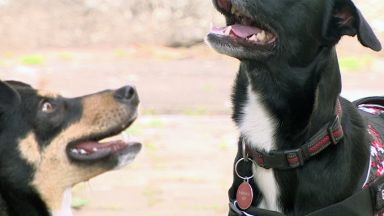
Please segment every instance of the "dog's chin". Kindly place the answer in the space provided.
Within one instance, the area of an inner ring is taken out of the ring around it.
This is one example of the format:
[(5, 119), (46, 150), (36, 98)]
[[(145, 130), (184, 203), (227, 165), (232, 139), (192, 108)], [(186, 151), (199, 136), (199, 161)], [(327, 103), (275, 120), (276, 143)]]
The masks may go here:
[(244, 59), (262, 59), (272, 54), (275, 47), (275, 43), (265, 44), (266, 45), (261, 45), (250, 43), (245, 40), (241, 38), (233, 38), (224, 35), (210, 32), (205, 38), (205, 43), (211, 47), (212, 49), (221, 54), (227, 55), (241, 60)]
[(240, 59), (249, 59), (262, 60), (262, 58), (274, 53), (277, 42), (277, 35), (270, 25), (254, 16), (242, 5), (234, 5), (231, 0), (215, 0), (214, 4), (217, 10), (225, 16), (227, 22), (227, 26), (219, 28), (211, 25), (209, 33), (206, 38), (206, 43), (219, 53), (231, 56)]
[[(80, 164), (94, 164), (98, 162), (104, 163), (108, 166), (113, 165), (110, 168), (122, 167), (130, 163), (141, 150), (142, 144), (135, 141), (132, 137), (127, 135), (125, 131), (136, 119), (137, 115), (135, 114), (130, 120), (125, 123), (115, 125), (106, 131), (99, 134), (88, 135), (84, 138), (72, 142), (67, 145), (66, 150), (67, 155), (71, 161)], [(107, 163), (111, 162), (111, 164)]]

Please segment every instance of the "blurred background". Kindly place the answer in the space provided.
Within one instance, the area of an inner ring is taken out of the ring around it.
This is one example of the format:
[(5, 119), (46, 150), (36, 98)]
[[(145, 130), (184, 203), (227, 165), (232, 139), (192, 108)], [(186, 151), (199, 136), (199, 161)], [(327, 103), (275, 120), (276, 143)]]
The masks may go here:
[[(141, 101), (141, 115), (128, 132), (144, 144), (144, 149), (133, 163), (121, 170), (107, 173), (73, 188), (73, 211), (75, 216), (118, 216), (122, 215), (145, 216), (206, 216), (227, 215), (227, 190), (231, 184), (233, 159), (235, 155), (238, 132), (230, 119), (231, 108), (230, 97), (231, 88), (238, 66), (237, 60), (214, 53), (203, 42), (204, 36), (208, 33), (210, 21), (217, 26), (223, 25), (224, 20), (220, 14), (214, 11), (210, 0), (0, 0), (0, 79), (5, 80), (11, 79), (26, 82), (37, 88), (59, 91), (65, 96), (72, 97), (108, 89), (115, 89), (127, 84), (136, 85)], [(351, 100), (369, 95), (384, 95), (384, 54), (371, 51), (361, 46), (356, 39), (344, 37), (337, 47), (343, 80), (343, 95)], [(379, 38), (384, 44), (384, 3), (380, 0), (354, 0)]]

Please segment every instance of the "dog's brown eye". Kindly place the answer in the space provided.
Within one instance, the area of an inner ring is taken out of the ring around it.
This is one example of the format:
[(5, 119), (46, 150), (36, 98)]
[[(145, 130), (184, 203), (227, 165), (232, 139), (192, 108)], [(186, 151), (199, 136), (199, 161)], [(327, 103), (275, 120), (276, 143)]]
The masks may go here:
[(53, 105), (49, 102), (44, 102), (42, 105), (41, 110), (44, 112), (50, 112), (54, 110), (54, 109)]

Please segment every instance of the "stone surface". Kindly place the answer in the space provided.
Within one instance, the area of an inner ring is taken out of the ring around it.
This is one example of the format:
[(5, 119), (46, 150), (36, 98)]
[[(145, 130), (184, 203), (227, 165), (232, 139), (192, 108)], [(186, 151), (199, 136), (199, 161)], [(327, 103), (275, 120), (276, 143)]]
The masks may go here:
[[(0, 0), (0, 51), (41, 49), (42, 48), (67, 48), (71, 47), (82, 48), (94, 47), (98, 48), (111, 47), (122, 47), (134, 43), (146, 43), (170, 46), (187, 46), (202, 43), (204, 36), (209, 32), (209, 23), (213, 22), (217, 26), (223, 25), (224, 20), (221, 14), (215, 11), (210, 0), (32, 0)], [(382, 0), (355, 0), (356, 4), (362, 11), (380, 37), (383, 38), (384, 24), (383, 4)]]
[(5, 49), (31, 49), (51, 47), (117, 47), (132, 43), (148, 43), (172, 46), (187, 46), (202, 42), (204, 37), (208, 31), (210, 22), (223, 23), (223, 18), (218, 12), (214, 11), (211, 1), (201, 0), (97, 0), (0, 0), (0, 48)]

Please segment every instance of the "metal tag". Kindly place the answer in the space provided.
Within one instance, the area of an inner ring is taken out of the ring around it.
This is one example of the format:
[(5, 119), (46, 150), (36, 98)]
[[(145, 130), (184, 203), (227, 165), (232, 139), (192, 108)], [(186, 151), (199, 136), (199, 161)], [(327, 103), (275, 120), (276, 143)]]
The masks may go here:
[(253, 190), (251, 186), (248, 182), (249, 181), (244, 181), (239, 187), (237, 191), (236, 199), (238, 204), (240, 208), (244, 210), (250, 207), (251, 204), (253, 199)]

